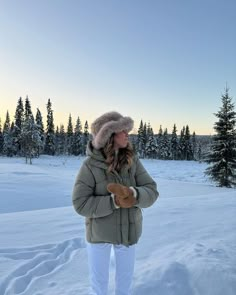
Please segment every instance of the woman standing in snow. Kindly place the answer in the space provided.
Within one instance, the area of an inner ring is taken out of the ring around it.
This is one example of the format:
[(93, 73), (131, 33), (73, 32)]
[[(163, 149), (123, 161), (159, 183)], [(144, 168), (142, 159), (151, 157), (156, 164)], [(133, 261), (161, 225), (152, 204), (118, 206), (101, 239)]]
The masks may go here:
[(73, 193), (73, 205), (77, 213), (86, 217), (86, 235), (92, 294), (101, 295), (108, 295), (109, 268), (111, 248), (113, 247), (116, 264), (116, 295), (129, 295), (130, 291), (134, 268), (135, 254), (135, 245), (138, 241), (141, 235), (142, 227), (142, 215), (141, 208), (145, 208), (151, 206), (156, 200), (158, 196), (156, 184), (147, 172), (136, 155), (135, 156), (128, 139), (128, 133), (133, 129), (133, 120), (129, 117), (124, 117), (120, 114), (116, 112), (108, 112), (99, 117), (92, 123), (91, 128), (93, 139), (88, 145), (87, 150), (87, 157), (81, 167), (75, 182)]

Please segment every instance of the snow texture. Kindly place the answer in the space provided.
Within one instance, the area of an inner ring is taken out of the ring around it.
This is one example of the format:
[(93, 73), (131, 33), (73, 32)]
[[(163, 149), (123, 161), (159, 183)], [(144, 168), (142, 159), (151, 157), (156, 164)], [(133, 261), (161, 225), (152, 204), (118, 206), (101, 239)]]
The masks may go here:
[[(143, 234), (137, 246), (137, 254), (133, 287), (133, 295), (236, 295), (236, 194), (234, 189), (216, 187), (203, 175), (207, 164), (190, 161), (173, 161), (141, 160), (148, 171), (157, 182), (161, 198), (151, 207), (143, 210), (144, 219)], [(43, 156), (38, 159), (33, 159), (33, 165), (26, 165), (23, 158), (0, 158), (0, 295), (89, 295), (89, 285), (85, 235), (84, 228), (84, 219), (75, 212), (71, 205), (71, 194), (75, 177), (84, 158), (72, 157), (57, 157)], [(114, 294), (114, 259), (111, 258), (111, 274), (109, 288), (109, 294)]]

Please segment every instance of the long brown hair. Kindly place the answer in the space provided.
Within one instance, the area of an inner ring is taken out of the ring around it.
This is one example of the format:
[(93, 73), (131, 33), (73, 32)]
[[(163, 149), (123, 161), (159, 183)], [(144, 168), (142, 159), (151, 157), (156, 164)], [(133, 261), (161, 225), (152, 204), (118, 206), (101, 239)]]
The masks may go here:
[(134, 153), (132, 146), (129, 141), (125, 148), (120, 148), (117, 155), (116, 156), (116, 152), (114, 148), (114, 134), (113, 133), (109, 140), (105, 146), (102, 150), (103, 153), (106, 159), (106, 163), (109, 165), (108, 170), (109, 172), (113, 171), (117, 171), (119, 172), (123, 167), (127, 166), (128, 168), (131, 166)]

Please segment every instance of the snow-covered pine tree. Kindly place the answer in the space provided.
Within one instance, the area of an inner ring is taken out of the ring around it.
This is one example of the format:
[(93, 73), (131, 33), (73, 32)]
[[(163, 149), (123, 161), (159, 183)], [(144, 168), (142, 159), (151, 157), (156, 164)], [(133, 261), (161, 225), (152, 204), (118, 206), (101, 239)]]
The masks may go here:
[(170, 143), (168, 133), (168, 131), (166, 127), (162, 136), (159, 148), (160, 148), (160, 159), (164, 159), (165, 160), (170, 159), (171, 152), (170, 151)]
[(10, 116), (8, 111), (7, 109), (6, 117), (3, 128), (3, 133), (9, 130), (10, 130), (11, 123), (10, 122)]
[(31, 117), (32, 115), (31, 105), (29, 99), (27, 95), (25, 100), (24, 115), (24, 121)]
[(47, 108), (47, 123), (45, 139), (44, 153), (50, 155), (54, 155), (55, 153), (55, 132), (53, 115), (52, 104), (50, 100), (51, 99), (48, 99)]
[(148, 123), (146, 132), (147, 140), (148, 141), (149, 136), (154, 135), (153, 132), (153, 130), (149, 121)]
[(153, 134), (152, 128), (150, 122), (148, 122), (147, 126), (145, 122), (144, 127), (144, 131), (146, 136), (145, 137), (145, 157), (148, 157), (147, 153), (146, 155), (147, 148), (147, 144), (148, 146), (150, 142), (149, 139)]
[(197, 146), (196, 135), (195, 130), (192, 135), (191, 142), (192, 148), (193, 160), (197, 160), (198, 159), (197, 150)]
[(184, 137), (185, 141), (184, 158), (186, 160), (192, 160), (193, 158), (193, 152), (192, 147), (190, 134), (190, 130), (188, 125), (186, 125)]
[(144, 149), (145, 151), (145, 137), (143, 121), (141, 119), (140, 125), (138, 130), (137, 141), (137, 149), (138, 155), (141, 157), (139, 158), (144, 158), (145, 153)]
[(236, 122), (236, 113), (234, 110), (234, 104), (231, 97), (229, 95), (229, 90), (226, 86), (225, 93), (221, 96), (222, 105), (219, 111), (215, 115), (218, 119), (214, 126), (216, 133), (213, 137), (213, 141), (210, 152), (207, 157), (206, 162), (211, 165), (206, 169), (206, 174), (221, 187), (231, 187), (236, 185), (236, 128), (235, 130)]
[(36, 119), (36, 124), (37, 126), (40, 138), (41, 141), (39, 146), (38, 149), (38, 156), (43, 152), (44, 146), (45, 137), (44, 132), (44, 126), (42, 116), (40, 110), (37, 108), (36, 116), (35, 121)]
[(163, 132), (162, 125), (160, 125), (160, 126), (157, 137), (157, 156), (160, 160), (161, 158), (161, 154), (162, 142)]
[(74, 129), (73, 146), (73, 155), (79, 156), (78, 155), (82, 154), (82, 127), (81, 122), (79, 116), (78, 117), (76, 123), (75, 129)]
[(153, 130), (150, 125), (149, 123), (147, 131), (148, 137), (148, 142), (147, 140), (146, 146), (145, 153), (148, 158), (152, 158), (153, 159), (157, 158), (157, 145), (156, 138), (154, 136)]
[(65, 129), (63, 124), (61, 124), (59, 130), (59, 136), (57, 140), (57, 154), (62, 155), (62, 154), (66, 154), (66, 136)]
[(12, 144), (11, 149), (10, 147), (11, 151), (11, 156), (13, 156), (17, 154), (17, 146), (15, 145), (14, 136), (15, 127), (14, 122), (11, 122), (10, 133)]
[(176, 124), (174, 124), (171, 137), (171, 159), (176, 160), (178, 159), (178, 144), (177, 129)]
[(67, 129), (66, 140), (67, 154), (70, 155), (72, 154), (73, 144), (73, 127), (71, 114), (69, 114), (68, 124)]
[(28, 160), (31, 165), (32, 163), (32, 158), (36, 156), (38, 156), (38, 152), (40, 144), (41, 144), (41, 140), (37, 126), (35, 123), (33, 115), (32, 115), (24, 121), (22, 131), (22, 148), (27, 164)]
[(184, 160), (185, 158), (185, 127), (184, 125), (180, 133), (180, 135), (178, 149), (178, 159), (180, 160)]
[(25, 157), (27, 163), (29, 158), (30, 164), (32, 164), (32, 158), (37, 155), (38, 155), (38, 151), (41, 144), (41, 140), (39, 130), (37, 126), (35, 123), (31, 108), (30, 102), (27, 95), (25, 102), (24, 117), (24, 121), (22, 127), (21, 137), (22, 151)]
[(144, 154), (143, 156), (145, 159), (146, 155), (146, 146), (148, 138), (147, 131), (147, 126), (146, 121), (143, 126), (143, 134), (144, 148)]
[(15, 151), (15, 154), (20, 155), (22, 155), (21, 148), (21, 137), (22, 127), (24, 119), (24, 108), (22, 99), (21, 96), (18, 100), (18, 101), (15, 113), (15, 122), (13, 130), (13, 143)]
[(59, 131), (59, 127), (57, 126), (56, 125), (55, 140), (55, 154), (58, 155), (59, 155), (59, 137), (60, 135)]
[(12, 157), (14, 153), (13, 147), (13, 139), (11, 127), (9, 112), (7, 111), (6, 115), (6, 119), (3, 128), (3, 141), (4, 139), (3, 148), (3, 154), (4, 154), (9, 157)]
[(83, 138), (82, 141), (82, 154), (84, 155), (86, 154), (86, 150), (89, 139), (89, 132), (88, 130), (89, 128), (87, 120), (86, 121), (84, 127), (83, 137), (81, 138)]
[(3, 135), (1, 121), (1, 117), (0, 119), (0, 156), (3, 152), (3, 148), (4, 140)]

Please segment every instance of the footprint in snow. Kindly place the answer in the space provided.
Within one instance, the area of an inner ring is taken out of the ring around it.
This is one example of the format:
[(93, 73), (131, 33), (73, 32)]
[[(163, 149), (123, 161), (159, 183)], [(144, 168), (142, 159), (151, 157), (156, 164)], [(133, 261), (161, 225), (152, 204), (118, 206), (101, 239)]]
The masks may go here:
[[(58, 268), (62, 266), (69, 261), (74, 251), (85, 247), (85, 241), (79, 238), (75, 238), (56, 244), (35, 246), (35, 247), (24, 248), (0, 249), (0, 257), (3, 257), (15, 260), (25, 260), (25, 262), (20, 265), (13, 271), (6, 276), (0, 283), (0, 295), (19, 294), (24, 292), (30, 284), (33, 279), (50, 274)], [(54, 282), (50, 283), (50, 287), (56, 286)]]

